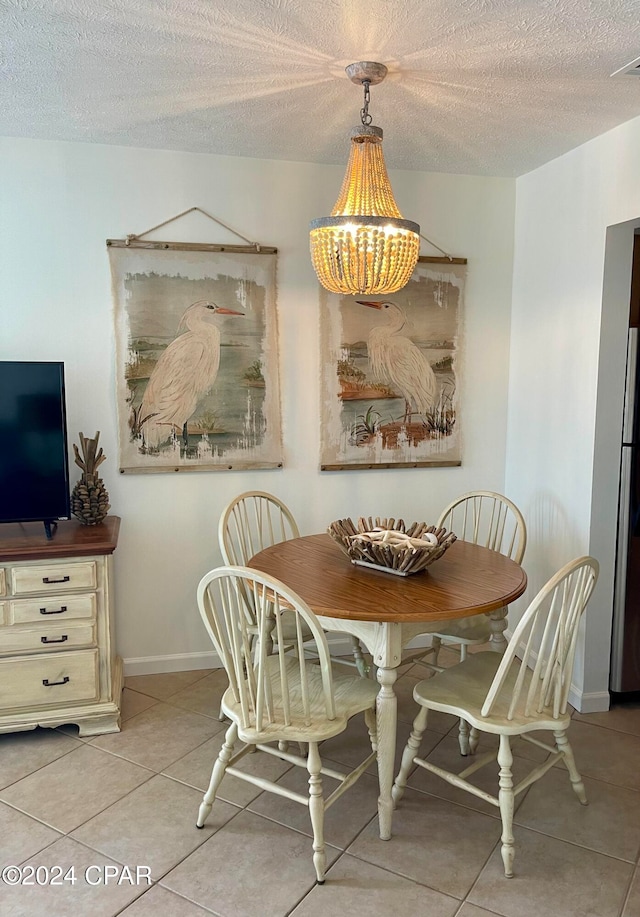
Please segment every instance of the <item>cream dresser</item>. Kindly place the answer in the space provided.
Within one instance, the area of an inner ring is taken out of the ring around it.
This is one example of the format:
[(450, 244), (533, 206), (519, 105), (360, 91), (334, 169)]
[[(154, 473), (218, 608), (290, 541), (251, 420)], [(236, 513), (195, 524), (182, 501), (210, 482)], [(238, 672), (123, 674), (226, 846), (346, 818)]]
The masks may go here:
[(111, 562), (117, 543), (120, 519), (114, 516), (95, 526), (84, 526), (74, 521), (61, 521), (52, 539), (47, 540), (42, 523), (0, 524), (0, 733), (77, 723), (81, 737), (119, 731), (122, 680), (122, 661), (115, 653)]

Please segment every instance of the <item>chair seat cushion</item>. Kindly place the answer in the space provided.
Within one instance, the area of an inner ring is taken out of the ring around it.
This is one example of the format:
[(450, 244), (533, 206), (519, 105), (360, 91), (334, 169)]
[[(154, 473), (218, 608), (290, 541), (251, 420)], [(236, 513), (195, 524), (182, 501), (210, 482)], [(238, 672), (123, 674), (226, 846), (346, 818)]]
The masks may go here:
[(511, 720), (506, 717), (515, 682), (520, 671), (518, 660), (514, 661), (501, 693), (496, 699), (490, 716), (482, 717), (481, 710), (488, 691), (502, 659), (501, 655), (495, 652), (489, 651), (474, 654), (461, 663), (418, 683), (414, 689), (414, 699), (423, 706), (463, 718), (473, 726), (487, 732), (513, 734), (518, 734), (538, 729), (566, 729), (571, 717), (565, 713), (554, 719), (551, 708), (546, 708), (539, 713), (534, 710), (528, 716), (524, 711), (526, 695), (532, 677), (532, 671), (527, 669), (524, 674), (524, 684), (521, 703), (514, 711)]
[(277, 654), (268, 658), (267, 664), (271, 671), (271, 683), (273, 687), (273, 711), (270, 718), (265, 711), (261, 730), (257, 729), (253, 713), (249, 724), (243, 724), (240, 704), (235, 698), (230, 687), (223, 696), (221, 706), (224, 713), (238, 725), (240, 739), (245, 742), (269, 742), (282, 740), (296, 742), (320, 741), (338, 734), (344, 730), (350, 717), (374, 706), (379, 687), (376, 681), (358, 676), (342, 674), (337, 667), (333, 671), (333, 685), (336, 717), (330, 721), (327, 717), (320, 666), (313, 660), (304, 661), (308, 680), (309, 716), (305, 715), (302, 701), (300, 672), (298, 659), (291, 655), (283, 656), (289, 687), (289, 722), (285, 723), (280, 686), (280, 660)]

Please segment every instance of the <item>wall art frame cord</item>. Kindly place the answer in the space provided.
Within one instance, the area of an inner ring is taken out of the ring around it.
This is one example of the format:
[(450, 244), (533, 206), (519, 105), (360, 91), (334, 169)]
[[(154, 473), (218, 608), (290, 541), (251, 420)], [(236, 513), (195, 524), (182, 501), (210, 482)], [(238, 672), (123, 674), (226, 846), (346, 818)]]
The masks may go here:
[(276, 287), (277, 248), (259, 245), (212, 245), (197, 243), (143, 242), (134, 235), (124, 240), (107, 240), (112, 280), (117, 363), (116, 374), (120, 471), (142, 473), (281, 468), (283, 463), (278, 347)]
[(320, 468), (324, 471), (453, 466), (461, 465), (460, 364), (467, 258), (421, 256), (409, 283), (401, 290), (386, 297), (339, 295), (320, 289), (321, 406)]

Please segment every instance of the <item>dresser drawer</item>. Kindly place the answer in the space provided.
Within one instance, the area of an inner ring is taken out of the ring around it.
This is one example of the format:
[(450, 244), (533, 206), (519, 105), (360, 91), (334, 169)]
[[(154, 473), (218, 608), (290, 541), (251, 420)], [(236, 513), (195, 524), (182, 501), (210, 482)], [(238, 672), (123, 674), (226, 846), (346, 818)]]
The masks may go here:
[(95, 625), (89, 622), (85, 623), (75, 622), (69, 624), (56, 622), (52, 622), (41, 627), (20, 626), (3, 628), (0, 632), (0, 654), (18, 654), (34, 652), (49, 652), (84, 647), (90, 647), (95, 645)]
[(33, 593), (48, 593), (82, 589), (95, 589), (97, 585), (96, 564), (92, 561), (85, 562), (71, 562), (63, 564), (16, 566), (11, 569), (11, 581), (13, 594), (17, 595)]
[(50, 596), (40, 599), (11, 601), (6, 603), (8, 611), (6, 618), (6, 624), (17, 624), (37, 622), (60, 622), (70, 619), (95, 619), (97, 602), (95, 593), (89, 593), (84, 595)]
[(0, 706), (5, 710), (35, 706), (42, 707), (53, 705), (59, 706), (80, 701), (92, 701), (98, 698), (98, 650), (84, 650), (75, 652), (61, 652), (0, 660)]

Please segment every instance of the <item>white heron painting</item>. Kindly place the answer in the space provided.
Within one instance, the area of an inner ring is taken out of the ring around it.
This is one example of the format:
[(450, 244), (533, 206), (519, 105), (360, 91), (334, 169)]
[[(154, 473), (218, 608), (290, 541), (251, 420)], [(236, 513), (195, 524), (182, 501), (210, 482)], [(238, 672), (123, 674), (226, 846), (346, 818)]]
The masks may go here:
[(231, 245), (222, 252), (109, 247), (115, 303), (120, 461), (121, 471), (171, 471), (279, 467), (282, 459), (275, 291), (275, 253), (234, 252)]
[(421, 258), (407, 287), (385, 298), (338, 296), (321, 291), (320, 325), (322, 378), (321, 383), (321, 467), (324, 471), (378, 467), (405, 467), (455, 465), (461, 464), (459, 390), (460, 354), (466, 259)]

